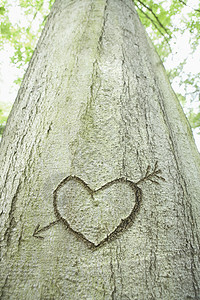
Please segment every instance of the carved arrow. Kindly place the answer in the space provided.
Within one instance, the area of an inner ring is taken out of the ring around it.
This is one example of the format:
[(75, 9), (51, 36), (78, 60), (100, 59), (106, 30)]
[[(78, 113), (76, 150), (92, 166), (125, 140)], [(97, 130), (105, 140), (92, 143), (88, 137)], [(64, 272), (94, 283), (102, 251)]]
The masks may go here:
[(48, 225), (42, 228), (40, 228), (40, 224), (38, 224), (35, 228), (33, 233), (33, 237), (40, 239), (44, 239), (44, 237), (39, 235), (38, 234), (42, 232), (47, 230), (52, 227), (60, 221), (61, 220), (57, 220), (53, 222), (52, 222)]
[[(161, 174), (163, 172), (159, 169), (158, 168), (158, 162), (156, 162), (154, 168), (152, 172), (151, 171), (150, 172), (151, 168), (149, 165), (147, 168), (145, 176), (137, 182), (136, 181), (136, 185), (140, 183), (148, 180), (152, 182), (152, 183), (159, 184), (158, 180), (167, 181), (161, 176), (157, 174)], [(153, 178), (156, 177), (157, 180), (156, 180)]]
[[(140, 204), (142, 200), (142, 191), (137, 185), (145, 181), (149, 181), (156, 184), (159, 184), (159, 180), (165, 181), (165, 178), (159, 175), (163, 172), (158, 168), (158, 162), (156, 162), (154, 167), (151, 172), (151, 168), (152, 167), (148, 166), (146, 171), (145, 176), (135, 183), (125, 178), (119, 178), (107, 183), (103, 186), (97, 190), (92, 190), (83, 180), (78, 177), (74, 176), (69, 176), (64, 179), (58, 186), (54, 192), (54, 211), (57, 219), (46, 226), (40, 228), (40, 223), (36, 226), (33, 233), (33, 237), (43, 240), (45, 238), (39, 234), (43, 232), (54, 226), (56, 223), (62, 222), (74, 233), (79, 236), (82, 240), (86, 241), (89, 245), (96, 248), (115, 237), (116, 234), (120, 232), (124, 229), (127, 228), (130, 223), (132, 223), (135, 215), (139, 210)], [(76, 231), (71, 227), (66, 219), (61, 216), (59, 211), (57, 207), (56, 200), (57, 193), (58, 188), (62, 187), (63, 184), (72, 179), (77, 181), (81, 183), (89, 192), (93, 197), (93, 194), (108, 187), (117, 182), (122, 182), (131, 185), (131, 188), (134, 189), (136, 200), (131, 212), (127, 218), (122, 219), (119, 225), (109, 234), (102, 240), (97, 244), (96, 244), (91, 241), (80, 232)]]

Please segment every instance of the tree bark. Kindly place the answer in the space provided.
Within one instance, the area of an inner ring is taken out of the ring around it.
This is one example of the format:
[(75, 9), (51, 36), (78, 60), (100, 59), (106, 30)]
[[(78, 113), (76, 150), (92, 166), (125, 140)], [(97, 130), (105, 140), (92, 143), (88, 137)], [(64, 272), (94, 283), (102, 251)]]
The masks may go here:
[(77, 1), (56, 0), (37, 47), (32, 58), (8, 121), (0, 146), (1, 196), (0, 222), (1, 246), (0, 299), (123, 299), (167, 299), (200, 299), (200, 271), (199, 254), (200, 212), (200, 160), (189, 125), (168, 81), (164, 69), (139, 20), (131, 0), (90, 0)]

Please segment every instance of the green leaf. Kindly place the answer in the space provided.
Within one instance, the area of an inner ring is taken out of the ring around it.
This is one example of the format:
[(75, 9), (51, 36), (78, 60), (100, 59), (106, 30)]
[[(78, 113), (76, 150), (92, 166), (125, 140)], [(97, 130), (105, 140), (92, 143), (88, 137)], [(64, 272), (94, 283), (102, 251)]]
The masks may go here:
[(1, 6), (3, 7), (0, 7), (0, 15), (4, 15), (5, 11), (6, 11), (5, 7)]

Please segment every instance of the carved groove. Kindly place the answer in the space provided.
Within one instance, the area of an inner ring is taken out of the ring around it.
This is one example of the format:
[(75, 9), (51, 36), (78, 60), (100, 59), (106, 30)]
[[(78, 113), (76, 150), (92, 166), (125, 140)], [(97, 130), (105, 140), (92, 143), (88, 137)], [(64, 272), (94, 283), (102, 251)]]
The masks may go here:
[[(124, 231), (127, 227), (133, 223), (136, 214), (139, 210), (141, 201), (142, 201), (142, 192), (140, 188), (133, 182), (123, 177), (121, 178), (116, 179), (107, 183), (101, 187), (97, 189), (92, 190), (87, 183), (86, 183), (80, 178), (76, 176), (68, 176), (60, 183), (56, 189), (53, 194), (53, 200), (54, 212), (57, 219), (57, 220), (62, 221), (64, 225), (68, 228), (76, 235), (85, 242), (92, 248), (96, 248), (102, 245), (106, 242), (113, 240), (120, 232)], [(96, 193), (100, 191), (102, 191), (116, 183), (119, 182), (129, 185), (131, 187), (135, 194), (135, 199), (134, 205), (129, 216), (124, 219), (122, 219), (120, 223), (109, 235), (96, 245), (85, 237), (82, 233), (73, 229), (70, 225), (66, 219), (61, 216), (57, 207), (57, 196), (58, 192), (68, 181), (73, 180), (79, 182), (86, 190), (87, 188), (88, 193), (93, 197), (94, 193)]]
[[(123, 177), (116, 179), (105, 184), (97, 189), (91, 189), (89, 185), (79, 177), (70, 175), (63, 180), (61, 182), (53, 192), (53, 203), (54, 211), (56, 218), (56, 220), (52, 222), (48, 225), (42, 228), (41, 229), (39, 223), (35, 228), (33, 233), (33, 237), (43, 240), (44, 238), (38, 234), (47, 230), (58, 223), (61, 222), (74, 234), (80, 238), (81, 240), (87, 244), (89, 248), (94, 249), (99, 248), (107, 242), (111, 241), (120, 235), (123, 231), (131, 226), (140, 208), (142, 200), (142, 190), (137, 185), (145, 181), (149, 181), (155, 184), (161, 184), (154, 179), (155, 176), (157, 180), (165, 181), (165, 178), (159, 175), (163, 172), (158, 168), (158, 162), (156, 162), (154, 167), (152, 171), (149, 165), (146, 170), (145, 176), (135, 183), (130, 180)], [(107, 237), (100, 241), (97, 245), (86, 238), (81, 232), (74, 230), (66, 219), (62, 217), (57, 207), (57, 202), (58, 192), (66, 183), (70, 181), (70, 180), (74, 180), (83, 186), (91, 196), (93, 199), (93, 195), (99, 191), (102, 191), (116, 183), (119, 182), (129, 185), (134, 192), (135, 195), (134, 204), (130, 213), (125, 219), (121, 219), (121, 221), (111, 233), (107, 235)]]

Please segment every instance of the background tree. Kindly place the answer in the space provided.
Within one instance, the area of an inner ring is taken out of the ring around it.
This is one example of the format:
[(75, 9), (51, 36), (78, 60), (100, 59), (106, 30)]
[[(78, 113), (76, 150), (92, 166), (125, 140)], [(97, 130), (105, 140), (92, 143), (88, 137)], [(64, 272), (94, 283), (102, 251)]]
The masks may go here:
[(72, 1), (58, 0), (54, 5), (31, 61), (8, 121), (0, 146), (1, 178), (1, 230), (1, 264), (0, 281), (1, 299), (200, 299), (199, 279), (200, 273), (199, 254), (200, 212), (199, 208), (200, 188), (200, 160), (188, 122), (170, 86), (162, 65), (139, 20), (131, 0)]

